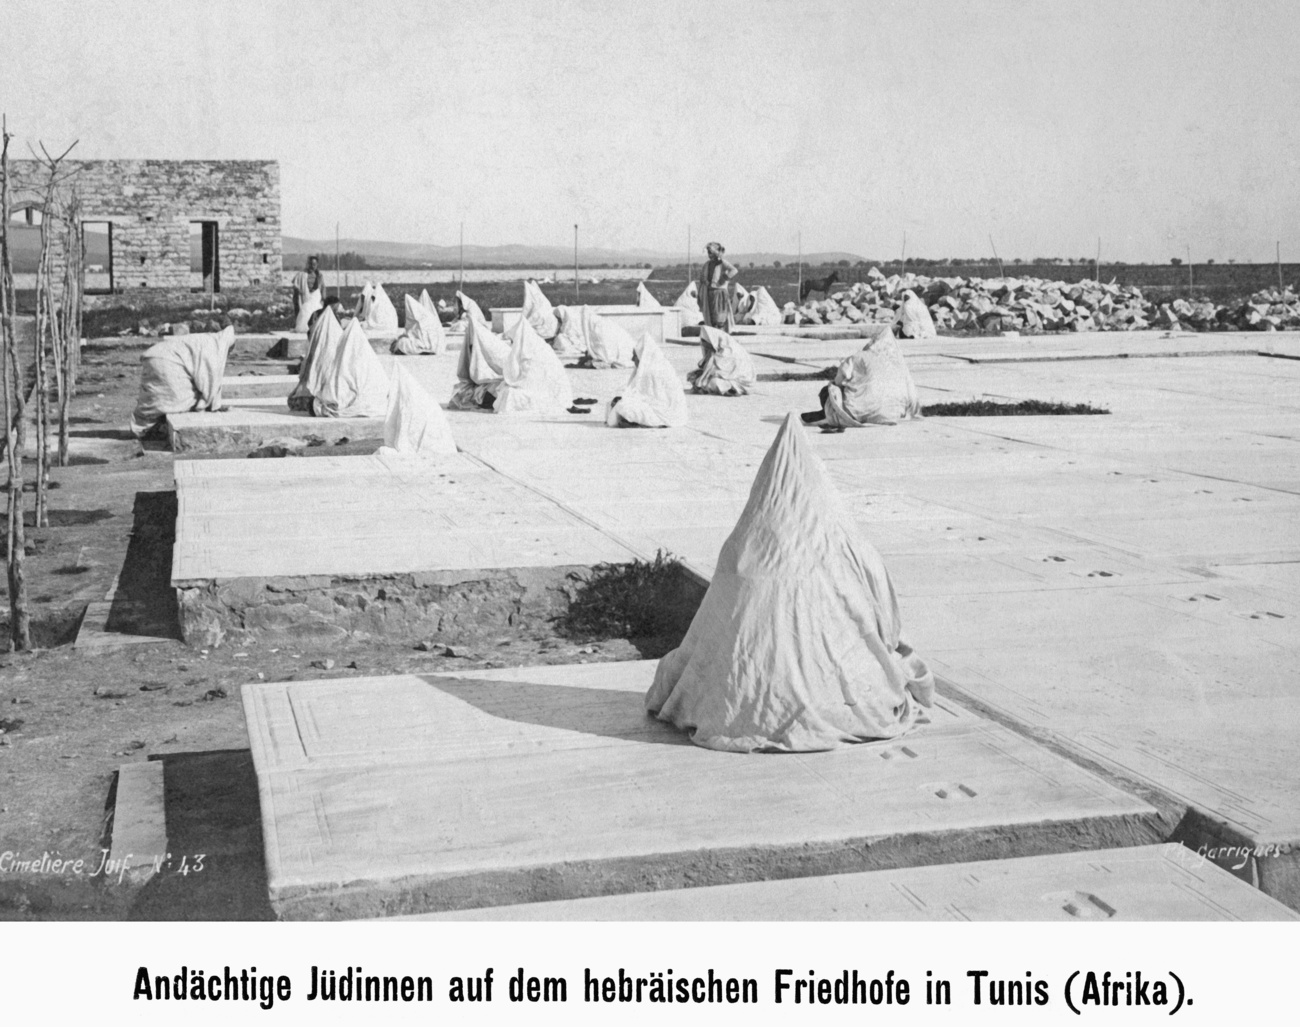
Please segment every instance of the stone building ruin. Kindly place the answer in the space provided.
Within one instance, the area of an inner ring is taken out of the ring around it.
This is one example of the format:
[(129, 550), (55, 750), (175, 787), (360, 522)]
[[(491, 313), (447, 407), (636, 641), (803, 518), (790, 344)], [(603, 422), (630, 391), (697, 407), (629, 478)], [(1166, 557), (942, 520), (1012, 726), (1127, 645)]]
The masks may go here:
[[(276, 289), (280, 285), (282, 264), (279, 167), (277, 161), (67, 160), (61, 167), (80, 197), (82, 225), (86, 233), (87, 293), (149, 290), (218, 292), (237, 289)], [(18, 227), (40, 224), (46, 170), (35, 160), (12, 160), (11, 221)]]

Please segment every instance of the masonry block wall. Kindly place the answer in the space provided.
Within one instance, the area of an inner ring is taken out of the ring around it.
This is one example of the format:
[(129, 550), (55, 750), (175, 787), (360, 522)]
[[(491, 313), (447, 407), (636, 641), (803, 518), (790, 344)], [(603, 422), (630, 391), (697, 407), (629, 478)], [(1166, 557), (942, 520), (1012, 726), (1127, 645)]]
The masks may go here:
[[(217, 226), (218, 279), (220, 288), (279, 287), (282, 264), (279, 168), (276, 161), (91, 160), (65, 163), (82, 204), (81, 221), (112, 223), (111, 268), (114, 291), (153, 289), (185, 290), (192, 286), (190, 247), (191, 222), (215, 222)], [(13, 161), (12, 208), (18, 210), (32, 203), (42, 205), (44, 171), (36, 161)]]

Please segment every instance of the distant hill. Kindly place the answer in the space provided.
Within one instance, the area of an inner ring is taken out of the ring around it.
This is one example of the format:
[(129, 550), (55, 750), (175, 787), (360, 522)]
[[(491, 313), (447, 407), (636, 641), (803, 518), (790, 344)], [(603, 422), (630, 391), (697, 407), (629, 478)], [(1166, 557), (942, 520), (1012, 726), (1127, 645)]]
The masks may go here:
[[(377, 267), (415, 266), (457, 267), (460, 260), (460, 247), (350, 239), (338, 240), (338, 252), (355, 252)], [(574, 257), (572, 248), (512, 244), (496, 246), (467, 245), (463, 251), (466, 267), (518, 266), (522, 267), (553, 266), (564, 267), (572, 265)], [(583, 266), (647, 264), (654, 266), (683, 264), (683, 255), (646, 250), (616, 250), (579, 247), (578, 260)], [(284, 235), (282, 242), (285, 266), (291, 269), (302, 264), (308, 255), (314, 253), (327, 257), (335, 252), (335, 240), (312, 240)], [(776, 253), (728, 254), (733, 261), (743, 266), (749, 264), (796, 263), (797, 255)], [(834, 263), (844, 258), (854, 263), (861, 258), (852, 253), (829, 252), (804, 255), (804, 264)]]

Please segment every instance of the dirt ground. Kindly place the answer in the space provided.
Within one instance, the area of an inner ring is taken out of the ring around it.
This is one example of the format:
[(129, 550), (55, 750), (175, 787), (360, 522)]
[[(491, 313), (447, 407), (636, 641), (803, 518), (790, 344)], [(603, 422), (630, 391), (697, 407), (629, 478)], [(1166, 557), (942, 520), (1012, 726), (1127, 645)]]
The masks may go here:
[[(269, 919), (257, 793), (239, 695), (240, 686), (249, 682), (657, 657), (673, 640), (601, 639), (569, 636), (557, 625), (523, 634), (482, 637), (451, 656), (431, 640), (429, 649), (372, 641), (351, 641), (335, 647), (228, 645), (209, 651), (194, 650), (179, 640), (169, 579), (175, 507), (171, 454), (139, 446), (124, 428), (135, 400), (143, 340), (100, 341), (84, 349), (81, 393), (73, 404), (73, 431), (96, 455), (52, 472), (49, 528), (30, 529), (26, 572), (38, 650), (0, 653), (0, 907), (0, 919)], [(4, 853), (12, 859), (85, 858), (87, 868), (99, 866), (118, 766), (151, 758), (165, 762), (167, 833), (174, 855), (204, 856), (202, 872), (159, 874), (143, 887), (98, 877), (5, 872)], [(71, 647), (86, 603), (103, 600), (116, 579), (117, 590), (108, 630), (162, 637), (159, 641), (104, 650)]]

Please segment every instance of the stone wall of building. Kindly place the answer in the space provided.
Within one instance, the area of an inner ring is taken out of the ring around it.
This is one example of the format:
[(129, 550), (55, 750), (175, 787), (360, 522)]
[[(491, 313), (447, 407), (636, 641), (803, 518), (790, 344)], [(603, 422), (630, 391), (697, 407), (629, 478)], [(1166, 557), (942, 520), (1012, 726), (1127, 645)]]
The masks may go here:
[[(282, 267), (279, 167), (276, 161), (91, 160), (65, 162), (69, 185), (76, 188), (82, 208), (82, 222), (111, 222), (111, 269), (114, 292), (147, 289), (187, 290), (195, 284), (190, 255), (191, 222), (217, 223), (218, 288), (279, 287)], [(36, 161), (12, 161), (13, 185), (11, 201), (14, 210), (43, 203), (44, 170)]]

